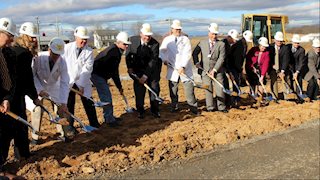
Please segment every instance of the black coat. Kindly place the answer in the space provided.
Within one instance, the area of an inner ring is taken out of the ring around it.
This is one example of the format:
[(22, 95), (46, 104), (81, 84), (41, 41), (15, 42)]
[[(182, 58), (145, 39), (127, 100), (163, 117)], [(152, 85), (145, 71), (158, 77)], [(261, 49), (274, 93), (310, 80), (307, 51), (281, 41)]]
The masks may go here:
[(94, 62), (92, 74), (95, 74), (106, 79), (107, 80), (111, 78), (112, 78), (114, 82), (118, 89), (122, 89), (122, 87), (119, 75), (119, 66), (121, 59), (122, 54), (122, 50), (119, 48), (114, 44), (113, 44), (101, 52), (100, 53), (97, 57), (99, 57), (97, 60), (96, 58)]
[(2, 49), (2, 51), (3, 55), (7, 64), (7, 68), (8, 68), (11, 79), (12, 85), (11, 89), (8, 91), (2, 88), (2, 78), (0, 78), (0, 101), (7, 100), (12, 101), (13, 96), (15, 91), (16, 81), (16, 67), (15, 67), (17, 59), (16, 56), (15, 52), (10, 48), (8, 47), (6, 47)]
[[(290, 51), (286, 45), (282, 45), (280, 48), (279, 53), (279, 69), (280, 71), (283, 70), (287, 73), (289, 72), (290, 53)], [(270, 45), (268, 49), (270, 53), (270, 60), (269, 65), (269, 69), (270, 71), (275, 63), (275, 45), (274, 43)]]
[[(230, 47), (228, 47), (228, 52), (227, 50), (226, 52), (226, 64), (227, 70), (232, 69), (236, 70), (239, 74), (240, 72), (241, 74), (244, 61), (246, 54), (247, 46), (246, 42), (244, 38), (243, 38), (239, 40), (236, 43)], [(226, 45), (226, 51), (227, 49), (227, 47)]]
[(140, 78), (143, 74), (147, 75), (149, 80), (154, 80), (159, 81), (160, 79), (160, 75), (162, 63), (161, 59), (159, 57), (159, 43), (153, 38), (151, 38), (151, 39), (146, 46), (142, 46), (141, 44), (141, 40), (140, 36), (134, 36), (129, 39), (132, 43), (128, 48), (126, 54), (126, 59), (127, 69), (132, 68), (134, 73), (138, 75)]
[(299, 46), (299, 47), (294, 54), (291, 49), (292, 49), (292, 44), (287, 44), (288, 48), (290, 51), (290, 60), (289, 64), (292, 71), (294, 72), (299, 71), (302, 75), (306, 73), (307, 69), (307, 56), (305, 54), (305, 49), (303, 47)]

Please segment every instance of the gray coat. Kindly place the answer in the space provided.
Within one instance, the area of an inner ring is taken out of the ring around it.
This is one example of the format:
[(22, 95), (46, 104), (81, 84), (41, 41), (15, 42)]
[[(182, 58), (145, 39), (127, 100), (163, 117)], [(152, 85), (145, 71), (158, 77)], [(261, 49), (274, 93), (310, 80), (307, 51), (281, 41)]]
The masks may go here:
[(319, 79), (320, 77), (320, 58), (319, 54), (315, 54), (317, 53), (312, 49), (308, 52), (307, 57), (308, 55), (308, 69), (309, 69), (304, 79), (307, 81), (314, 77), (315, 79)]

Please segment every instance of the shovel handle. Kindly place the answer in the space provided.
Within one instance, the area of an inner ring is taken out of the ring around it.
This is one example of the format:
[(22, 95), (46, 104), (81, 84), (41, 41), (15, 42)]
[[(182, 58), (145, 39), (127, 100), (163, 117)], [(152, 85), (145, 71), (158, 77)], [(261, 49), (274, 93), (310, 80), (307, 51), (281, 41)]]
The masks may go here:
[(19, 120), (19, 116), (14, 113), (10, 111), (7, 111), (6, 114), (17, 120), (18, 118)]
[(80, 95), (81, 96), (83, 96), (83, 94), (79, 91), (71, 87), (70, 90)]

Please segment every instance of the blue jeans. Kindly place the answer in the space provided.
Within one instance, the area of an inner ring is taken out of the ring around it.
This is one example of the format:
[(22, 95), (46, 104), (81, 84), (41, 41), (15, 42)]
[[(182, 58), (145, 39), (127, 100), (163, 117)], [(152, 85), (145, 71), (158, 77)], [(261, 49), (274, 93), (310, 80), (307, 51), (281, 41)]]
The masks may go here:
[(104, 105), (103, 110), (104, 118), (106, 123), (110, 123), (115, 121), (113, 114), (112, 96), (109, 88), (109, 86), (106, 80), (100, 76), (96, 75), (97, 74), (92, 74), (91, 76), (91, 80), (95, 86), (97, 90), (100, 100), (100, 101), (104, 102), (108, 102), (112, 105), (105, 106)]

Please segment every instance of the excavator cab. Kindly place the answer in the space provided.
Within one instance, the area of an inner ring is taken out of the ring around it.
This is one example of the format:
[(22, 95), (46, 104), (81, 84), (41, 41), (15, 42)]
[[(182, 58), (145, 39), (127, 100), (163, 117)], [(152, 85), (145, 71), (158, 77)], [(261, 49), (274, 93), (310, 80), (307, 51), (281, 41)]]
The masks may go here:
[(288, 25), (288, 16), (283, 15), (267, 14), (243, 14), (242, 17), (242, 23), (241, 27), (242, 33), (247, 30), (248, 30), (252, 31), (253, 35), (253, 45), (257, 45), (258, 43), (258, 39), (261, 37), (265, 37), (268, 39), (269, 43), (270, 44), (274, 42), (274, 35), (275, 35), (277, 31), (281, 31), (284, 35), (285, 42), (286, 40), (286, 34), (285, 27), (287, 23)]

